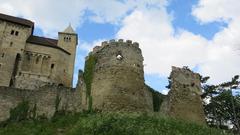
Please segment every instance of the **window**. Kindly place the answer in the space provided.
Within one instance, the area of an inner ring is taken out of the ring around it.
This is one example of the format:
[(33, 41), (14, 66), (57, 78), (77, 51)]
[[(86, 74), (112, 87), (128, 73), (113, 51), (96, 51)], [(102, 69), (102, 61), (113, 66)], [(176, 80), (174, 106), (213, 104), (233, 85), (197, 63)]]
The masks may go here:
[(12, 47), (13, 43), (14, 42), (10, 42), (10, 47)]
[(36, 60), (36, 64), (40, 63), (39, 62), (39, 57), (37, 57)]
[(11, 30), (11, 35), (14, 35), (14, 30)]
[(64, 41), (66, 42), (70, 42), (71, 41), (71, 37), (70, 36), (66, 36), (65, 38), (64, 36)]
[(19, 32), (17, 30), (15, 33), (15, 36), (18, 36), (19, 34)]
[(55, 68), (54, 67), (54, 64), (51, 64), (51, 69)]
[(6, 56), (5, 55), (5, 53), (2, 53), (2, 57)]

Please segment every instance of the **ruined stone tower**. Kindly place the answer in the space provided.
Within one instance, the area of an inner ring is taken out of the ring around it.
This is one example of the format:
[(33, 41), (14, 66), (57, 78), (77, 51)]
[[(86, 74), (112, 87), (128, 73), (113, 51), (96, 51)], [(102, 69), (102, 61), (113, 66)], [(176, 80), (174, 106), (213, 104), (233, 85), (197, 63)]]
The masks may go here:
[(138, 43), (132, 43), (132, 41), (128, 40), (125, 42), (121, 39), (117, 41), (111, 39), (110, 42), (103, 42), (101, 46), (96, 46), (86, 59), (86, 62), (90, 57), (94, 56), (96, 60), (95, 66), (94, 67), (93, 76), (91, 84), (91, 103), (93, 109), (112, 111), (141, 111), (141, 112), (153, 110), (152, 99), (150, 92), (146, 88), (144, 81), (143, 61), (143, 57), (140, 49)]
[(200, 75), (196, 73), (194, 73), (187, 68), (186, 67), (182, 68), (172, 67), (172, 71), (170, 77), (170, 90), (166, 99), (163, 103), (160, 110), (163, 113), (169, 115), (169, 116), (194, 122), (201, 124), (205, 124), (205, 120), (201, 96), (200, 98), (201, 92)]

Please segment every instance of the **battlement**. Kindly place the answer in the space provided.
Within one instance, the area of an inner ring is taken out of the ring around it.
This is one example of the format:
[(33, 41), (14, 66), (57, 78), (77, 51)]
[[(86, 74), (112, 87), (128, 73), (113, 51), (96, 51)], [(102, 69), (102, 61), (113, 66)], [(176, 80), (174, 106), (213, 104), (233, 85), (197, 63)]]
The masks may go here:
[(102, 46), (112, 45), (123, 44), (131, 45), (135, 47), (139, 47), (139, 43), (137, 42), (132, 42), (132, 40), (128, 40), (124, 41), (123, 39), (119, 39), (117, 40), (113, 39), (111, 40), (102, 42)]
[(117, 45), (126, 45), (134, 47), (139, 49), (139, 43), (137, 42), (133, 42), (132, 40), (128, 40), (124, 41), (123, 39), (119, 39), (117, 40), (113, 39), (108, 41), (103, 41), (101, 44), (101, 46), (95, 46), (91, 52), (90, 53), (90, 54), (94, 54), (98, 52), (104, 48), (107, 47)]

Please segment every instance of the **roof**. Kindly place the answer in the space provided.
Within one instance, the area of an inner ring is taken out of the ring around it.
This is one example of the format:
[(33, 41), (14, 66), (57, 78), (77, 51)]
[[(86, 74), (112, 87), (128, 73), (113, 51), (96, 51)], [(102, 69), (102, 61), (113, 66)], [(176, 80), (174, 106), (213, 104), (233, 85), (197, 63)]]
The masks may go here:
[(0, 20), (2, 20), (10, 22), (15, 23), (29, 27), (33, 28), (34, 27), (34, 23), (32, 21), (25, 19), (17, 17), (7, 15), (0, 13)]
[(58, 40), (49, 38), (35, 36), (31, 35), (27, 40), (27, 43), (31, 43), (35, 45), (39, 45), (49, 47), (55, 48), (60, 50), (70, 55), (70, 53), (62, 48), (58, 46), (57, 47)]
[(76, 34), (76, 33), (73, 29), (71, 25), (71, 23), (63, 32), (63, 33)]

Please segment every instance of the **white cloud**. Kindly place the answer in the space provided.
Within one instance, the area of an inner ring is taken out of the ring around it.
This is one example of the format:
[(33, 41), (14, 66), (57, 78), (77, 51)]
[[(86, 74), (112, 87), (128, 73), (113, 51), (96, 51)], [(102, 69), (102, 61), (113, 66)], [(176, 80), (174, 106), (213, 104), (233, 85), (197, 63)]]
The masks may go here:
[[(102, 1), (96, 0), (61, 0), (63, 1), (55, 0), (23, 0), (0, 0), (1, 5), (0, 6), (0, 12), (16, 16), (20, 16), (34, 21), (36, 26), (43, 30), (44, 34), (48, 36), (56, 37), (58, 31), (63, 31), (67, 26), (70, 22), (75, 28), (87, 19), (97, 22), (106, 23), (106, 22), (111, 23), (119, 23), (124, 16), (130, 11), (137, 7), (144, 7), (150, 5), (155, 5), (166, 4), (166, 0), (143, 0), (140, 2), (136, 0), (131, 0), (129, 1), (125, 0), (119, 1), (121, 0), (100, 0)], [(89, 11), (93, 14), (88, 18), (84, 18), (85, 11)]]
[[(145, 70), (147, 74), (156, 73), (162, 76), (168, 76), (172, 65), (179, 66), (187, 65), (191, 68), (198, 66), (200, 73), (211, 76), (211, 82), (217, 82), (230, 80), (233, 75), (240, 73), (239, 52), (235, 51), (240, 45), (240, 27), (239, 23), (240, 19), (239, 11), (240, 4), (239, 0), (199, 0), (198, 5), (194, 6), (192, 13), (201, 24), (217, 21), (223, 21), (228, 23), (228, 26), (216, 34), (212, 40), (208, 40), (201, 36), (192, 33), (183, 29), (175, 31), (172, 25), (173, 16), (166, 11), (167, 0), (109, 0), (78, 0), (50, 0), (32, 1), (34, 0), (0, 0), (0, 12), (24, 17), (33, 20), (37, 26), (42, 29), (45, 35), (56, 36), (58, 31), (63, 30), (70, 21), (75, 28), (80, 26), (82, 22), (88, 19), (92, 21), (103, 23), (111, 23), (121, 27), (116, 36), (118, 38), (131, 39), (140, 43), (143, 53), (145, 59), (144, 63), (147, 64)], [(80, 43), (81, 48), (80, 50), (88, 51), (96, 44), (100, 45), (101, 40), (99, 41), (94, 41), (90, 44)], [(88, 16), (89, 18), (85, 18), (86, 11), (90, 11), (92, 15)], [(79, 55), (78, 57), (84, 57)]]
[(122, 38), (129, 38), (139, 42), (144, 55), (145, 61), (144, 62), (148, 65), (144, 68), (146, 72), (152, 74), (157, 73), (164, 76), (168, 76), (173, 65), (178, 66), (182, 66), (187, 65), (193, 68), (198, 64), (203, 62), (206, 55), (206, 50), (207, 40), (206, 40), (200, 36), (196, 35), (184, 30), (180, 30), (175, 36), (174, 34), (174, 30), (171, 24), (172, 18), (164, 9), (153, 9), (151, 10), (137, 10), (123, 20), (123, 26), (119, 32), (118, 31), (117, 37)]
[[(240, 2), (235, 1), (236, 5), (233, 4), (229, 4), (228, 0), (215, 0), (215, 4), (213, 1), (202, 0), (193, 10), (193, 14), (203, 23), (207, 23), (213, 21), (228, 21), (228, 27), (217, 33), (212, 40), (208, 40), (201, 36), (192, 33), (183, 29), (174, 34), (174, 29), (171, 23), (173, 17), (167, 12), (165, 7), (148, 9), (148, 10), (137, 9), (123, 20), (123, 26), (118, 33), (116, 37), (123, 38), (129, 38), (140, 42), (140, 46), (142, 49), (146, 64), (145, 71), (148, 73), (157, 73), (164, 76), (168, 76), (172, 65), (179, 66), (187, 65), (191, 68), (198, 66), (200, 74), (211, 76), (210, 83), (218, 83), (229, 80), (236, 74), (240, 74), (239, 66), (240, 67), (239, 59), (240, 57), (234, 49), (240, 44), (240, 27), (237, 23), (238, 17), (237, 13), (238, 9), (236, 7)], [(234, 3), (234, 1), (232, 0), (229, 3)], [(230, 6), (233, 5), (233, 8)]]
[(199, 1), (198, 5), (194, 6), (192, 14), (198, 18), (201, 22), (206, 23), (216, 21), (228, 21), (232, 19), (238, 18), (240, 17), (239, 13), (240, 9), (239, 10), (240, 4), (239, 0), (199, 0)]
[(160, 91), (162, 94), (167, 95), (169, 91), (169, 89), (165, 89)]
[(218, 82), (223, 81), (230, 80), (233, 75), (240, 74), (240, 70), (239, 69), (240, 65), (239, 60), (240, 56), (240, 52), (238, 50), (240, 47), (240, 25), (239, 27), (240, 15), (238, 14), (240, 11), (240, 1), (236, 0), (200, 0), (197, 6), (194, 7), (192, 13), (197, 19), (203, 23), (207, 23), (217, 21), (223, 21), (228, 22), (228, 26), (221, 31), (215, 34), (214, 38), (210, 42), (209, 40), (209, 45), (207, 49), (208, 53), (208, 56), (204, 64), (200, 65), (200, 72), (203, 74), (209, 74), (212, 78), (212, 82)]

